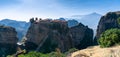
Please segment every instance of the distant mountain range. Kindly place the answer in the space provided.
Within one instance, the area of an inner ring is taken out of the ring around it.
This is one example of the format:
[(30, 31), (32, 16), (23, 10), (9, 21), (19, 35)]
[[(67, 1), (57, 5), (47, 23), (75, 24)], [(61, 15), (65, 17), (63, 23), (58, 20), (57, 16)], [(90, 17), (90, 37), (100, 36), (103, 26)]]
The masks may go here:
[[(103, 16), (97, 13), (90, 13), (92, 14), (82, 15), (73, 15), (69, 17), (61, 18), (57, 19), (60, 20), (64, 20), (68, 21), (68, 26), (71, 27), (78, 25), (79, 23), (80, 22), (85, 25), (93, 29), (95, 34), (97, 27), (97, 26), (101, 16)], [(17, 37), (21, 40), (21, 39), (26, 33), (30, 25), (30, 23), (29, 22), (21, 21), (17, 21), (9, 19), (2, 19), (4, 20), (0, 20), (0, 25), (4, 25), (14, 27), (16, 30), (18, 34), (17, 33)]]
[(86, 25), (91, 28), (96, 28), (100, 19), (100, 17), (103, 15), (96, 13), (90, 13), (92, 14), (82, 15), (75, 15), (65, 18), (67, 20), (75, 19), (76, 20), (79, 22), (80, 22), (85, 25)]
[(4, 20), (0, 20), (0, 25), (10, 26), (15, 28), (17, 32), (17, 36), (19, 39), (20, 41), (21, 39), (26, 33), (30, 25), (30, 23), (29, 22), (21, 21), (17, 21), (9, 19), (2, 19)]
[(94, 30), (94, 34), (96, 34), (96, 32), (97, 26), (102, 15), (95, 12), (90, 14), (84, 15), (74, 15), (67, 17), (65, 17), (65, 20), (75, 20), (93, 29)]

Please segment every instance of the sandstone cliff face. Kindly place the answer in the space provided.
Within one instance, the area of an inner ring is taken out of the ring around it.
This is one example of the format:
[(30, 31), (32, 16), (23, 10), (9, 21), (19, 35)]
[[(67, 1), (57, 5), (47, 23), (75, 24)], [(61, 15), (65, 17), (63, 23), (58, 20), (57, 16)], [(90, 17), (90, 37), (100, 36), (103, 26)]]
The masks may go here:
[(100, 20), (97, 28), (97, 32), (95, 40), (95, 43), (100, 36), (100, 34), (103, 34), (101, 33), (108, 29), (115, 28), (119, 28), (119, 24), (118, 24), (117, 20), (120, 16), (120, 12), (111, 12), (107, 13), (104, 17), (103, 15)]
[(3, 57), (1, 56), (6, 55), (14, 53), (16, 50), (17, 45), (16, 44), (18, 40), (17, 37), (17, 33), (14, 28), (10, 27), (2, 26), (0, 26), (0, 57)]
[(81, 50), (74, 52), (67, 56), (68, 57), (120, 57), (120, 46), (116, 46), (107, 48), (100, 48), (100, 46), (94, 46)]
[[(34, 50), (46, 53), (46, 52), (50, 52), (55, 50), (55, 48), (61, 48), (59, 49), (63, 52), (66, 51), (71, 48), (76, 47), (81, 48), (83, 46), (87, 47), (88, 46), (87, 44), (91, 42), (91, 40), (89, 41), (89, 39), (94, 39), (92, 38), (93, 36), (93, 31), (87, 27), (83, 25), (79, 24), (80, 25), (70, 28), (69, 28), (66, 21), (54, 20), (42, 20), (38, 22), (32, 22), (30, 28), (28, 30), (26, 37), (27, 37), (26, 46), (28, 50)], [(88, 38), (86, 37), (87, 35), (88, 37)], [(85, 43), (82, 42), (86, 41), (85, 42)], [(88, 40), (86, 40), (87, 38)]]

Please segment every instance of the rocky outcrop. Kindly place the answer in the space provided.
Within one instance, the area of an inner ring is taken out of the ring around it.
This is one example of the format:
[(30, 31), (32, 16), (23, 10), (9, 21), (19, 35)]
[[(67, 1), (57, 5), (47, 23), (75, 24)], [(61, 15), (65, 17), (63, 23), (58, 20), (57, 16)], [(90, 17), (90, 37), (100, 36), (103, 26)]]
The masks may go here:
[[(76, 47), (80, 49), (80, 47), (81, 49), (83, 45), (84, 47), (84, 48), (88, 46), (89, 46), (89, 42), (91, 44), (90, 42), (92, 42), (91, 39), (93, 39), (93, 31), (87, 27), (81, 24), (81, 23), (78, 25), (74, 27), (69, 28), (67, 22), (62, 20), (39, 20), (39, 22), (35, 22), (34, 20), (30, 20), (32, 21), (31, 25), (28, 30), (26, 37), (27, 37), (26, 45), (26, 49), (29, 50), (34, 50), (46, 53), (46, 52), (50, 52), (56, 50), (54, 49), (59, 48), (62, 52), (66, 51), (71, 48)], [(82, 42), (86, 41), (85, 42), (85, 43)]]
[(120, 57), (120, 46), (116, 46), (107, 48), (100, 48), (100, 46), (91, 46), (91, 47), (81, 50), (74, 52), (67, 56), (68, 57)]
[(99, 22), (97, 29), (97, 33), (95, 39), (95, 43), (97, 40), (104, 31), (108, 29), (115, 28), (119, 28), (119, 24), (118, 24), (117, 20), (120, 16), (120, 12), (110, 12), (108, 13), (104, 16), (102, 16)]
[(93, 30), (89, 28), (88, 27), (83, 25), (84, 24), (79, 23), (79, 25), (75, 26), (70, 28), (70, 32), (71, 32), (74, 45), (77, 49), (82, 49), (87, 47), (93, 44)]
[[(28, 50), (29, 49), (36, 49), (37, 51), (46, 52), (50, 52), (54, 50), (56, 49), (54, 48), (59, 48), (63, 51), (65, 51), (72, 47), (71, 36), (68, 32), (69, 32), (69, 30), (67, 26), (67, 22), (60, 22), (56, 20), (57, 21), (51, 21), (47, 20), (45, 21), (41, 21), (37, 23), (32, 23), (28, 31), (26, 36), (28, 39), (26, 45)], [(32, 47), (34, 48), (31, 48)]]
[(9, 54), (13, 54), (16, 50), (17, 45), (16, 44), (18, 40), (17, 37), (17, 33), (14, 28), (5, 26), (0, 26), (0, 57), (5, 56)]

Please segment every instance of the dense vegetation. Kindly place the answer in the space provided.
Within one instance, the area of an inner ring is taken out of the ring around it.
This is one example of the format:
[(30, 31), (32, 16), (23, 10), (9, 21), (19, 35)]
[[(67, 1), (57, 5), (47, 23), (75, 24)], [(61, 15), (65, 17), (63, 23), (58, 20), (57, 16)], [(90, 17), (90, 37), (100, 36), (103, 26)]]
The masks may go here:
[[(26, 54), (22, 54), (17, 57), (65, 57), (69, 54), (78, 50), (79, 49), (73, 48), (68, 51), (64, 53), (62, 53), (61, 54), (60, 49), (56, 49), (56, 51), (49, 53), (44, 54), (44, 53), (37, 52), (33, 51), (29, 52)], [(13, 57), (13, 55), (9, 55), (6, 57)]]
[(120, 43), (120, 29), (114, 28), (116, 29), (111, 29), (107, 30), (101, 34), (100, 38), (98, 40), (99, 45), (102, 47), (109, 47)]
[(20, 57), (65, 57), (65, 55), (61, 53), (53, 52), (46, 54), (41, 53), (37, 52), (33, 52), (35, 51), (31, 52), (27, 53), (29, 54), (24, 54), (17, 56)]
[(117, 21), (120, 26), (120, 16), (117, 20)]
[[(101, 34), (100, 38), (98, 39), (98, 43), (99, 43), (101, 47), (108, 47), (118, 44), (120, 44), (120, 29), (114, 28), (115, 29), (111, 29), (107, 30)], [(119, 25), (120, 27), (120, 16), (118, 19), (117, 17), (117, 22)]]

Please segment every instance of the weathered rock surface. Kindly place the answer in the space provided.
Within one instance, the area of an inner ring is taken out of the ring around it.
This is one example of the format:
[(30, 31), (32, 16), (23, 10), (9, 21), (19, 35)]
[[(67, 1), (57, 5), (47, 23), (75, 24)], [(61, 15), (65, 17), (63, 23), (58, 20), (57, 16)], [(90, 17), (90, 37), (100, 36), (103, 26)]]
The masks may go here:
[(17, 35), (17, 33), (14, 28), (5, 26), (0, 26), (0, 57), (10, 54), (13, 54), (16, 50), (17, 45), (16, 44), (18, 40)]
[(93, 30), (89, 28), (88, 27), (83, 25), (84, 24), (79, 23), (79, 25), (75, 26), (70, 28), (70, 31), (72, 35), (73, 42), (75, 47), (79, 49), (85, 48), (93, 44)]
[(115, 28), (119, 28), (119, 24), (118, 24), (117, 20), (120, 16), (120, 12), (110, 12), (108, 13), (104, 16), (102, 16), (99, 22), (97, 29), (97, 33), (95, 39), (95, 43), (100, 36), (100, 34), (103, 34), (101, 33), (108, 29)]
[(107, 48), (100, 48), (100, 46), (94, 46), (81, 50), (74, 52), (67, 56), (68, 57), (120, 57), (120, 46), (116, 46)]
[[(63, 52), (66, 51), (71, 48), (76, 47), (80, 49), (83, 45), (84, 47), (84, 48), (88, 46), (89, 46), (89, 42), (91, 44), (92, 41), (91, 41), (93, 38), (93, 31), (87, 27), (81, 24), (80, 24), (77, 26), (70, 28), (68, 26), (66, 21), (56, 20), (41, 20), (38, 22), (34, 22), (33, 19), (30, 27), (28, 30), (26, 37), (27, 37), (26, 46), (28, 50), (34, 50), (42, 52), (50, 52), (55, 50), (55, 48), (61, 48), (59, 49)], [(83, 43), (84, 42), (86, 43)]]

